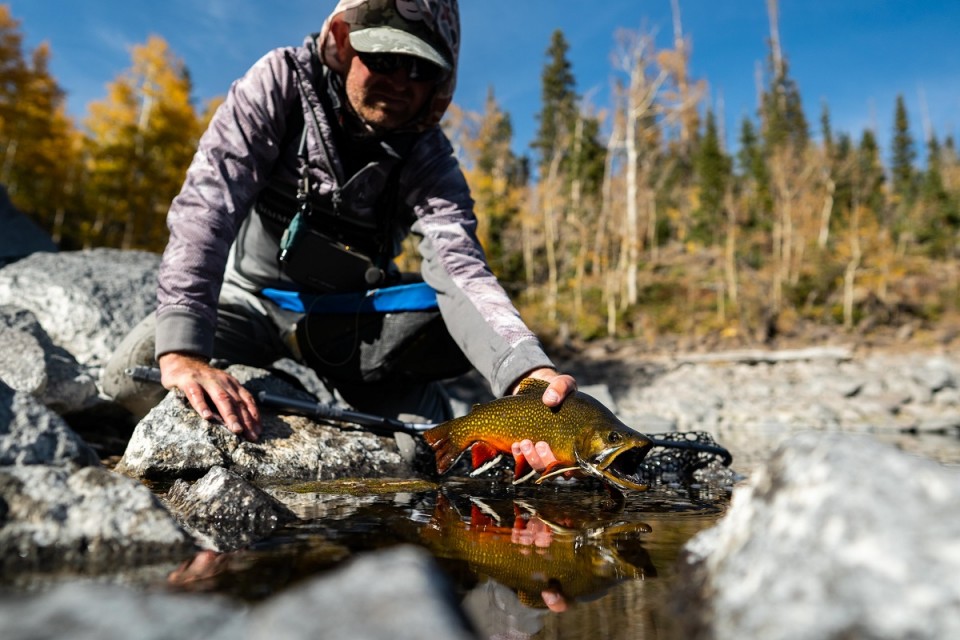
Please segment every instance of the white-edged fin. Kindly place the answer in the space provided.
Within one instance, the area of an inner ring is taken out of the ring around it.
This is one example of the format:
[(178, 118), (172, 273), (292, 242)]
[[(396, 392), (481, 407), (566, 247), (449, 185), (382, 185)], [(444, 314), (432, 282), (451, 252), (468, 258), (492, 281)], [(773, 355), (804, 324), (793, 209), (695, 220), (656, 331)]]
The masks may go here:
[(536, 471), (531, 469), (526, 475), (520, 478), (516, 479), (512, 482), (513, 485), (517, 485), (527, 481), (536, 475), (537, 473)]
[(482, 513), (490, 517), (499, 526), (501, 523), (501, 518), (497, 512), (480, 499), (473, 497), (470, 498), (471, 503), (477, 507)]
[(540, 484), (546, 479), (557, 476), (570, 471), (576, 471), (580, 469), (577, 465), (572, 467), (560, 468), (543, 475), (536, 480), (536, 484)]
[(475, 477), (487, 471), (499, 463), (503, 457), (502, 453), (497, 455), (497, 456), (489, 460), (476, 469), (475, 469), (469, 473), (469, 477)]

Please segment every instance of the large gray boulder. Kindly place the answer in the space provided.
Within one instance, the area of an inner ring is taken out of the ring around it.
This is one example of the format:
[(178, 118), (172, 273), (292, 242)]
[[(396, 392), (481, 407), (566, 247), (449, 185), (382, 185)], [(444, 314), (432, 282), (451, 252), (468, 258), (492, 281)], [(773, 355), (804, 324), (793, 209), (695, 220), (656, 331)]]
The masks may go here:
[(81, 411), (99, 403), (98, 389), (94, 380), (69, 352), (53, 343), (32, 312), (10, 305), (0, 305), (0, 379), (16, 390), (28, 393), (39, 399), (47, 406), (61, 415)]
[(99, 466), (100, 462), (97, 455), (61, 418), (39, 402), (31, 394), (15, 391), (0, 379), (0, 465), (50, 465), (74, 468), (89, 466)]
[(101, 248), (74, 252), (36, 253), (0, 269), (0, 304), (10, 304), (32, 312), (55, 344), (70, 352), (82, 365), (94, 367), (103, 365), (129, 330), (156, 308), (156, 277), (160, 257), (152, 253)]
[(449, 640), (467, 640), (476, 638), (454, 598), (451, 586), (427, 552), (415, 547), (399, 547), (388, 551), (366, 554), (357, 558), (328, 578), (315, 579), (264, 604), (251, 615), (248, 640), (273, 640), (278, 637), (294, 639), (352, 640), (358, 638), (370, 640), (418, 640), (424, 638), (443, 638)]
[(443, 574), (425, 551), (408, 546), (367, 554), (333, 572), (317, 576), (256, 606), (244, 606), (221, 597), (198, 593), (183, 595), (156, 590), (142, 591), (121, 586), (72, 581), (40, 594), (0, 600), (0, 637), (9, 640), (67, 637), (78, 640), (157, 640), (173, 638), (188, 640), (356, 640), (399, 640), (431, 638), (450, 640), (471, 640), (476, 638), (455, 600)]
[(802, 639), (815, 638), (932, 639), (960, 637), (960, 471), (908, 455), (869, 436), (806, 433), (792, 437), (744, 485), (734, 490), (730, 509), (717, 526), (693, 538), (685, 547), (684, 571), (678, 582), (686, 587), (685, 638), (727, 638)]
[(78, 640), (243, 640), (246, 620), (246, 608), (221, 597), (141, 591), (122, 586), (75, 580), (58, 585), (42, 594), (27, 594), (0, 600), (0, 636), (7, 640), (31, 640), (41, 638), (68, 638)]
[(0, 566), (3, 574), (71, 568), (100, 572), (187, 556), (194, 548), (193, 542), (153, 494), (140, 483), (100, 467), (86, 467), (76, 471), (63, 467), (30, 465), (0, 467), (0, 504), (2, 511), (0, 522)]
[[(322, 424), (301, 416), (278, 415), (263, 409), (263, 433), (257, 442), (243, 441), (220, 424), (203, 420), (178, 393), (169, 393), (136, 427), (116, 470), (132, 477), (154, 479), (198, 478), (214, 467), (220, 466), (248, 480), (279, 478), (290, 480), (317, 480), (347, 477), (385, 477), (410, 476), (413, 470), (402, 458), (393, 438), (377, 436), (365, 431)], [(255, 395), (261, 390), (288, 395), (307, 401), (310, 397), (263, 370), (234, 364), (228, 370)]]

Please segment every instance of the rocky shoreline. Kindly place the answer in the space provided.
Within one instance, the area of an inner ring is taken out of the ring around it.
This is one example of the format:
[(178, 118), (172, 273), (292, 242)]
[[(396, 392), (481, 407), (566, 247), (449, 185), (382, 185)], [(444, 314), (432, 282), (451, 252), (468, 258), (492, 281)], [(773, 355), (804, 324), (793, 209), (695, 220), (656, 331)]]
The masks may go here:
[[(185, 560), (202, 550), (233, 550), (264, 536), (293, 517), (278, 496), (259, 490), (252, 481), (273, 477), (308, 480), (356, 477), (415, 477), (392, 439), (320, 424), (299, 416), (269, 416), (261, 443), (241, 443), (220, 427), (203, 422), (172, 393), (142, 421), (133, 423), (98, 391), (99, 369), (128, 330), (152, 309), (157, 255), (104, 250), (34, 254), (0, 268), (0, 544), (7, 595), (0, 596), (0, 637), (13, 638), (57, 635), (50, 616), (57, 611), (93, 637), (110, 637), (96, 611), (122, 631), (124, 624), (98, 607), (109, 600), (151, 610), (144, 637), (177, 636), (189, 626), (233, 637), (322, 637), (326, 626), (312, 620), (317, 607), (342, 619), (361, 638), (404, 638), (400, 630), (432, 629), (443, 638), (476, 637), (457, 606), (438, 589), (439, 571), (426, 554), (410, 547), (361, 556), (344, 567), (250, 609), (228, 602), (141, 591), (117, 584), (78, 588), (75, 582), (38, 579), (39, 591), (26, 587), (34, 576), (80, 573), (103, 575), (153, 562)], [(960, 567), (955, 541), (960, 538), (960, 352), (946, 330), (941, 339), (904, 349), (896, 339), (887, 347), (812, 342), (778, 349), (653, 353), (634, 345), (598, 344), (559, 360), (628, 423), (646, 432), (705, 431), (734, 452), (734, 469), (745, 477), (734, 490), (730, 510), (717, 526), (691, 540), (683, 557), (686, 637), (899, 637), (936, 638), (960, 635), (960, 590), (954, 578)], [(239, 366), (234, 372), (251, 388), (303, 393), (288, 384), (291, 374), (310, 392), (322, 391), (297, 364), (283, 363), (287, 376)], [(449, 386), (461, 413), (488, 393), (470, 377)], [(143, 484), (148, 479), (174, 483), (162, 501)], [(375, 594), (362, 586), (372, 571), (382, 585)], [(368, 615), (385, 601), (396, 602), (387, 614)]]

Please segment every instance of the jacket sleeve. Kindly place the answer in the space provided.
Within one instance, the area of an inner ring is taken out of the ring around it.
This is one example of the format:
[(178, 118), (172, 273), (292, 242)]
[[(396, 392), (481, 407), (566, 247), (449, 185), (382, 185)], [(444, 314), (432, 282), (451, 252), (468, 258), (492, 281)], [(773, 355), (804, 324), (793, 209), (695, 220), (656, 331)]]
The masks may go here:
[(409, 161), (407, 204), (411, 205), (416, 215), (412, 230), (421, 237), (419, 248), (422, 259), (422, 273), (425, 280), (437, 293), (440, 310), (450, 333), (469, 360), (487, 380), (494, 394), (500, 396), (508, 392), (510, 385), (527, 372), (537, 368), (554, 366), (536, 336), (527, 326), (490, 269), (476, 234), (477, 223), (468, 186), (448, 142), (438, 128), (427, 134), (428, 139), (415, 147)]
[(168, 214), (169, 240), (161, 261), (158, 278), (156, 355), (177, 351), (211, 357), (217, 314), (216, 308), (229, 251), (238, 229), (271, 171), (286, 127), (286, 118), (297, 98), (292, 76), (282, 50), (275, 50), (262, 58), (241, 78), (232, 85), (224, 102), (217, 110), (201, 139), (179, 195), (174, 199)]

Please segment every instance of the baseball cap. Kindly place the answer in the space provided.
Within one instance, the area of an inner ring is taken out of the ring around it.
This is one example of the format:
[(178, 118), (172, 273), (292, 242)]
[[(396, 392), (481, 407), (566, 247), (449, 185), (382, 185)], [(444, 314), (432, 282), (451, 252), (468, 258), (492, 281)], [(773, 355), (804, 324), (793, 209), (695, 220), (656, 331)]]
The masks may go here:
[(354, 49), (363, 53), (392, 53), (415, 56), (428, 61), (447, 71), (453, 69), (447, 57), (441, 53), (445, 48), (438, 37), (434, 34), (415, 0), (369, 0), (357, 7), (348, 19), (351, 25), (350, 42)]

